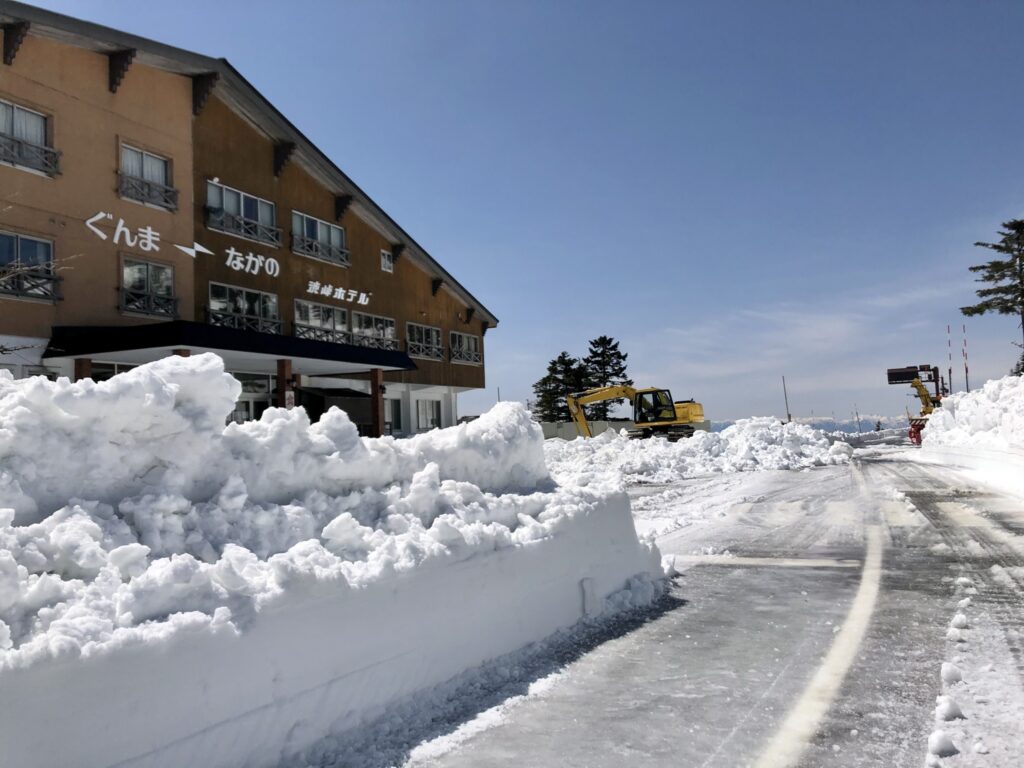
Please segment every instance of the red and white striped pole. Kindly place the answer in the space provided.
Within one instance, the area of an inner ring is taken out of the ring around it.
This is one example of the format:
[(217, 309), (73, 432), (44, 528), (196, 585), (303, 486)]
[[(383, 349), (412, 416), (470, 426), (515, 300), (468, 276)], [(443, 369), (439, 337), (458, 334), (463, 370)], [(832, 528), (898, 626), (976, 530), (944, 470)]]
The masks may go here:
[(970, 392), (969, 382), (968, 359), (968, 355), (966, 331), (966, 327), (964, 323), (963, 328), (963, 349), (962, 351), (964, 364), (965, 378), (965, 388), (967, 392)]
[(952, 367), (951, 336), (951, 325), (947, 323), (947, 340), (948, 362), (948, 383), (951, 394), (953, 390)]

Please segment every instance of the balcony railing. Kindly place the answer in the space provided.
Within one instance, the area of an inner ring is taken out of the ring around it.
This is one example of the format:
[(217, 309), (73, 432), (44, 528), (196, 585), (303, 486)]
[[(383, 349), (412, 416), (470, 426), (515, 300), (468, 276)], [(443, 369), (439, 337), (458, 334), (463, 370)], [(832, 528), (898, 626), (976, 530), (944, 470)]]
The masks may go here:
[(36, 170), (53, 177), (60, 173), (59, 164), (61, 152), (52, 148), (36, 144), (4, 134), (0, 134), (0, 162), (7, 163)]
[(325, 243), (317, 239), (292, 233), (292, 251), (343, 266), (350, 266), (350, 256), (349, 251), (343, 248)]
[(123, 311), (176, 318), (178, 314), (178, 299), (174, 297), (121, 288), (121, 310)]
[(229, 213), (221, 209), (207, 208), (207, 227), (236, 235), (280, 247), (282, 230), (276, 226), (267, 225), (248, 219), (236, 214)]
[(17, 267), (11, 268), (0, 268), (0, 294), (55, 300), (62, 298), (58, 290), (60, 278), (48, 270), (28, 269)]
[(211, 325), (274, 334), (282, 334), (282, 322), (277, 319), (267, 319), (261, 317), (207, 309), (208, 321)]
[(137, 177), (119, 173), (119, 193), (123, 197), (174, 211), (178, 209), (178, 190), (162, 184)]
[(443, 346), (419, 342), (407, 341), (407, 353), (411, 356), (443, 360), (444, 354)]
[(482, 353), (479, 351), (464, 349), (460, 349), (452, 348), (450, 356), (450, 360), (453, 362), (475, 364), (482, 364)]
[(366, 334), (354, 333), (352, 343), (359, 346), (385, 350), (392, 350), (397, 351), (399, 347), (398, 339), (375, 336)]
[(294, 323), (294, 337), (343, 344), (353, 344), (353, 339), (352, 334), (346, 331)]

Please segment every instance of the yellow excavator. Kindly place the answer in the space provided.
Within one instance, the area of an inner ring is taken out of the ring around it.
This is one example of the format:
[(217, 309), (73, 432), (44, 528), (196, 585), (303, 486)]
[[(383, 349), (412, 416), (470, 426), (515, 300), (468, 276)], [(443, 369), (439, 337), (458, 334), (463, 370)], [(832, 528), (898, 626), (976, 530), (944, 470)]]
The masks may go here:
[(671, 443), (692, 436), (697, 428), (705, 428), (703, 406), (693, 400), (673, 401), (669, 389), (655, 388), (636, 389), (630, 386), (618, 385), (589, 389), (582, 392), (567, 395), (567, 404), (579, 434), (584, 437), (593, 437), (592, 432), (582, 407), (592, 403), (617, 399), (628, 399), (632, 404), (635, 427), (627, 432), (629, 438), (646, 438), (658, 435), (665, 436)]

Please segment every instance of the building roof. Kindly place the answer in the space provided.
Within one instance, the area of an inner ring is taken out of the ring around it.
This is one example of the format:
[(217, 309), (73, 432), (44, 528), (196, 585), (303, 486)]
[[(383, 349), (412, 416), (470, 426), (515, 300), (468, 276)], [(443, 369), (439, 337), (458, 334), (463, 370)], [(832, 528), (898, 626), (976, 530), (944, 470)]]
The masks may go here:
[(114, 29), (11, 0), (0, 0), (0, 25), (28, 22), (30, 34), (105, 54), (128, 49), (135, 49), (135, 62), (166, 71), (190, 77), (214, 73), (218, 76), (215, 92), (226, 104), (274, 141), (294, 144), (295, 149), (289, 162), (295, 162), (337, 195), (352, 196), (351, 209), (392, 241), (405, 247), (401, 257), (409, 258), (475, 311), (476, 315), (493, 328), (499, 320), (446, 270), (395, 221), (225, 59), (209, 57)]

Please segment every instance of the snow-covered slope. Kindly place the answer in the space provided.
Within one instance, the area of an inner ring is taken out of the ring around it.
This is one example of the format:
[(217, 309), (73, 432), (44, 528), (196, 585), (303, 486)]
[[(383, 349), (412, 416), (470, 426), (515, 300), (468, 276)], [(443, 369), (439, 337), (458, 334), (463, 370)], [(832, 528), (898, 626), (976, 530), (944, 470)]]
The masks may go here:
[(630, 440), (623, 433), (606, 432), (593, 439), (578, 438), (572, 441), (554, 439), (546, 442), (544, 448), (549, 469), (560, 483), (614, 482), (619, 479), (628, 483), (671, 483), (684, 478), (710, 474), (767, 469), (796, 469), (847, 462), (853, 449), (844, 442), (831, 443), (824, 433), (796, 423), (785, 424), (774, 418), (763, 417), (740, 421), (720, 432), (697, 432), (692, 438), (674, 443), (662, 439)]
[(980, 390), (952, 395), (943, 400), (942, 407), (933, 412), (923, 433), (925, 447), (949, 446), (1024, 450), (1024, 376), (1010, 376), (1000, 379), (988, 381)]
[(0, 370), (0, 746), (0, 765), (35, 766), (66, 765), (273, 765), (331, 732), (348, 730), (389, 704), (601, 611), (606, 600), (618, 608), (654, 596), (650, 580), (660, 575), (658, 550), (637, 540), (626, 496), (615, 489), (558, 487), (547, 474), (540, 429), (520, 405), (502, 404), (472, 423), (406, 440), (360, 438), (346, 415), (334, 409), (312, 426), (303, 410), (269, 410), (259, 422), (222, 427), (239, 389), (216, 356), (160, 360), (102, 383), (12, 379)]

